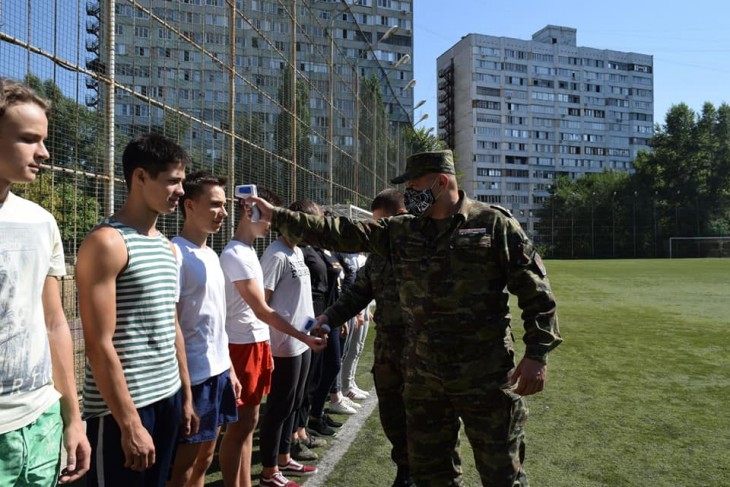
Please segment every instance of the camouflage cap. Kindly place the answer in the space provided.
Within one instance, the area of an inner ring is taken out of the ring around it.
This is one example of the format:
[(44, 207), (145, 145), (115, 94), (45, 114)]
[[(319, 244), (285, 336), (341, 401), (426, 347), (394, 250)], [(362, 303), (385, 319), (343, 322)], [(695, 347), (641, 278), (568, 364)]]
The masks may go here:
[(417, 153), (412, 155), (407, 158), (405, 173), (391, 180), (391, 183), (398, 184), (417, 178), (426, 174), (436, 173), (449, 174), (455, 174), (455, 169), (452, 150), (440, 150), (438, 151), (433, 151)]

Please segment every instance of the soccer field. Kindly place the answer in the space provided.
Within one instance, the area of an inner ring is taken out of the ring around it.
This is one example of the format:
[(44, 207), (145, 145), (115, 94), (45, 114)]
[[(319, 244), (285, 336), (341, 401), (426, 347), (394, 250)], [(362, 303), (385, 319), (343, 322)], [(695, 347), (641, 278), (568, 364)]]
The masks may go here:
[[(527, 470), (533, 487), (631, 487), (730, 486), (730, 292), (730, 259), (691, 260), (547, 261), (548, 272), (558, 303), (561, 332), (565, 341), (550, 357), (547, 391), (528, 399), (531, 414), (527, 426)], [(380, 429), (376, 412), (371, 416), (334, 472), (321, 484), (334, 487), (389, 486), (396, 472), (390, 461), (388, 444)], [(466, 486), (480, 485), (466, 440), (462, 444)], [(520, 341), (522, 330), (519, 319), (513, 321), (515, 337)], [(519, 310), (513, 301), (513, 315), (518, 318)]]

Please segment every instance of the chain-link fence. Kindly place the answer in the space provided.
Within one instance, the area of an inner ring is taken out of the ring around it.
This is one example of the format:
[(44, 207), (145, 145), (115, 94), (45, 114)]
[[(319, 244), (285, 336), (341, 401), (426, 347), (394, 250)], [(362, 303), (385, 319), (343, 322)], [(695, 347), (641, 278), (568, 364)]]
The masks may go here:
[[(0, 28), (0, 76), (25, 79), (55, 103), (48, 146), (52, 156), (45, 177), (51, 186), (66, 185), (58, 197), (48, 202), (56, 215), (77, 214), (73, 232), (64, 234), (70, 255), (97, 214), (109, 214), (122, 203), (125, 191), (121, 177), (120, 154), (128, 139), (139, 132), (158, 131), (178, 140), (192, 156), (195, 165), (229, 177), (231, 186), (246, 181), (269, 187), (289, 201), (303, 196), (325, 204), (346, 203), (365, 205), (401, 167), (407, 153), (402, 124), (392, 122), (392, 113), (386, 113), (381, 86), (398, 100), (384, 67), (379, 78), (362, 78), (357, 59), (367, 55), (342, 46), (341, 38), (348, 38), (347, 29), (358, 30), (357, 15), (348, 15), (347, 3), (298, 1), (160, 0), (133, 1), (4, 0)], [(177, 217), (163, 221), (163, 229), (170, 234), (176, 231)], [(230, 228), (219, 236), (222, 241), (230, 237)]]
[[(412, 94), (394, 88), (390, 78), (400, 63), (395, 59), (383, 60), (371, 34), (363, 30), (350, 2), (291, 0), (0, 0), (0, 76), (26, 81), (53, 103), (47, 144), (51, 158), (34, 184), (13, 189), (49, 209), (59, 222), (69, 265), (73, 263), (79, 244), (94, 224), (120, 207), (127, 192), (122, 177), (121, 154), (127, 142), (136, 134), (155, 131), (176, 139), (190, 154), (195, 167), (228, 177), (230, 196), (235, 184), (253, 183), (273, 189), (286, 202), (305, 197), (325, 205), (342, 204), (365, 206), (402, 169), (408, 150), (404, 132), (411, 121)], [(228, 225), (211, 241), (217, 251), (230, 239), (237, 216), (231, 199)], [(163, 217), (158, 227), (171, 238), (182, 226), (179, 215)], [(68, 318), (74, 324), (78, 324), (72, 283), (65, 283)], [(352, 39), (360, 39), (362, 48), (352, 48)], [(364, 70), (362, 60), (371, 61), (371, 69)], [(398, 100), (409, 97), (405, 105)]]
[(571, 205), (559, 200), (550, 200), (546, 207), (525, 217), (534, 220), (534, 231), (531, 236), (543, 256), (555, 259), (668, 258), (730, 257), (730, 237), (724, 236), (722, 231), (713, 231), (706, 221), (707, 213), (699, 201), (692, 205), (676, 203), (670, 204), (653, 196), (638, 193), (580, 205)]

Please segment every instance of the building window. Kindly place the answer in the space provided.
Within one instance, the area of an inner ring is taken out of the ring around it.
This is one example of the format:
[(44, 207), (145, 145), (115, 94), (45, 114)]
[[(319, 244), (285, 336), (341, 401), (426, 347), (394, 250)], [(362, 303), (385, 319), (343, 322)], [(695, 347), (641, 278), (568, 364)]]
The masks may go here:
[(498, 204), (501, 203), (501, 195), (477, 195), (477, 200), (481, 202)]

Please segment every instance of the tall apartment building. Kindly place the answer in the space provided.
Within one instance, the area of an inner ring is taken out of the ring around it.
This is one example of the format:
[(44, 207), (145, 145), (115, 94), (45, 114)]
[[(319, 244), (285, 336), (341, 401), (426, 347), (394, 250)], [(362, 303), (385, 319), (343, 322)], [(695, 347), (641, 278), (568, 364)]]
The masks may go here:
[[(374, 75), (378, 78), (390, 121), (405, 124), (413, 119), (413, 64), (409, 62), (413, 55), (413, 0), (236, 0), (236, 14), (226, 0), (140, 0), (135, 4), (118, 0), (115, 4), (115, 80), (135, 91), (117, 90), (115, 104), (116, 123), (122, 133), (132, 133), (140, 126), (161, 126), (167, 116), (161, 108), (134, 94), (147, 96), (221, 128), (227, 127), (231, 80), (226, 65), (234, 65), (236, 70), (234, 107), (247, 114), (255, 114), (268, 140), (263, 143), (275, 152), (274, 129), (280, 110), (276, 103), (284, 71), (291, 59), (292, 38), (296, 39), (296, 65), (300, 78), (306, 78), (310, 87), (310, 123), (313, 130), (327, 136), (330, 116), (328, 93), (331, 34), (336, 48), (335, 69), (346, 78), (356, 72), (362, 79)], [(106, 36), (99, 28), (105, 17), (103, 1), (91, 0), (87, 3), (90, 58), (86, 65), (93, 70), (104, 72)], [(353, 151), (352, 127), (343, 127), (354, 118), (354, 90), (335, 87), (336, 118), (333, 122), (336, 146), (349, 153)], [(195, 126), (189, 133), (190, 142), (211, 160), (219, 159), (227, 148), (217, 140), (215, 130)], [(313, 135), (311, 161), (297, 161), (317, 174), (325, 174), (328, 169), (326, 141)], [(89, 96), (89, 105), (103, 103), (104, 96)], [(295, 4), (297, 28), (293, 28), (290, 9)], [(235, 15), (235, 33), (230, 33), (231, 15)], [(162, 22), (175, 28), (193, 43), (185, 40)], [(91, 79), (89, 88), (104, 89)]]
[(532, 232), (534, 211), (544, 202), (555, 179), (562, 174), (574, 179), (587, 173), (608, 170), (631, 171), (633, 159), (639, 150), (646, 148), (653, 131), (653, 60), (652, 55), (576, 46), (576, 28), (548, 25), (526, 40), (475, 34), (465, 36), (437, 59), (439, 134), (456, 153), (463, 188), (473, 198), (507, 207)]
[(341, 0), (322, 0), (313, 3), (327, 13), (326, 17), (333, 27), (334, 37), (346, 52), (348, 58), (355, 60), (360, 78), (377, 77), (380, 83), (384, 101), (391, 120), (396, 123), (412, 123), (413, 103), (413, 0), (346, 0), (347, 9)]

